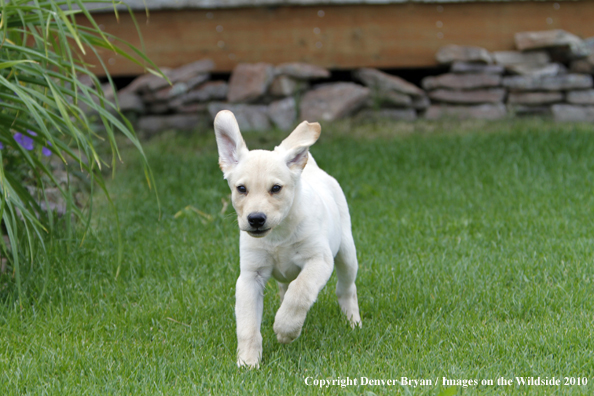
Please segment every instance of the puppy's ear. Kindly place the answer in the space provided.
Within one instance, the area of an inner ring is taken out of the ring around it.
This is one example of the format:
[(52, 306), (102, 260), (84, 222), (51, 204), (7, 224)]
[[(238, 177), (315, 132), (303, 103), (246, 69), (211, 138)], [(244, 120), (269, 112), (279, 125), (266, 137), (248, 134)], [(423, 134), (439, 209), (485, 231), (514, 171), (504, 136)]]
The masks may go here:
[(308, 157), (308, 148), (318, 140), (321, 132), (321, 127), (319, 123), (309, 123), (306, 121), (302, 121), (296, 128), (278, 147), (286, 152), (285, 158), (288, 167), (293, 170), (302, 170), (306, 165)]
[(248, 151), (247, 147), (241, 135), (237, 121), (233, 113), (227, 110), (223, 110), (218, 113), (214, 121), (214, 126), (219, 155), (219, 165), (226, 178), (229, 172), (238, 164), (241, 159)]

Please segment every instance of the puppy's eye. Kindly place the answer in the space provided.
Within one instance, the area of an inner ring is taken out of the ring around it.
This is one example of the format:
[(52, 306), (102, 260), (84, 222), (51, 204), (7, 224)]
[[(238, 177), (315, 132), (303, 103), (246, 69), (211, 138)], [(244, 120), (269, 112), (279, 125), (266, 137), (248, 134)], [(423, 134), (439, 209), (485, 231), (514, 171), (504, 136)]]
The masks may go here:
[(270, 191), (272, 192), (270, 193), (277, 193), (281, 191), (282, 188), (283, 187), (277, 184), (273, 186)]
[(237, 191), (242, 194), (246, 194), (247, 192), (247, 190), (245, 186), (241, 185), (240, 185), (236, 187)]

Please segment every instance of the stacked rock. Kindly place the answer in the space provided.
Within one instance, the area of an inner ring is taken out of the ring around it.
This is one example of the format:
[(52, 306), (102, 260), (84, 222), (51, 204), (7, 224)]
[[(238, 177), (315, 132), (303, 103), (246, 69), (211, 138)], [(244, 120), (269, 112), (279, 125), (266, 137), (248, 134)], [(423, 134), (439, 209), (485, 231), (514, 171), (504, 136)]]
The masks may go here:
[(103, 86), (106, 99), (117, 103), (119, 110), (128, 115), (133, 114), (138, 123), (138, 129), (150, 134), (166, 129), (191, 130), (204, 121), (210, 122), (219, 111), (226, 109), (234, 112), (241, 128), (245, 130), (266, 130), (274, 126), (284, 130), (292, 129), (301, 118), (313, 121), (331, 121), (351, 115), (365, 105), (370, 95), (369, 88), (350, 82), (324, 83), (311, 87), (312, 82), (329, 78), (331, 74), (327, 69), (306, 63), (287, 63), (276, 66), (265, 63), (248, 64), (243, 62), (235, 67), (228, 82), (224, 81), (210, 81), (210, 72), (214, 67), (212, 60), (202, 60), (176, 69), (160, 68), (169, 81), (157, 75), (147, 74), (138, 77), (127, 86), (114, 94), (109, 83)]
[(300, 113), (301, 119), (309, 121), (331, 121), (346, 117), (351, 115), (362, 107), (369, 97), (370, 93), (369, 89), (351, 82), (336, 82), (318, 85), (306, 93), (302, 98), (300, 105)]
[[(304, 63), (288, 63), (275, 66), (265, 63), (258, 63), (254, 64), (240, 63), (235, 67), (230, 78), (227, 102), (211, 102), (208, 106), (208, 110), (212, 118), (220, 111), (226, 109), (234, 112), (240, 128), (247, 130), (267, 130), (273, 125), (283, 130), (288, 130), (295, 126), (298, 119), (297, 98), (301, 97), (304, 91), (308, 89), (312, 81), (327, 78), (331, 75), (327, 69)], [(302, 107), (305, 99), (306, 93), (301, 100)]]
[(588, 54), (587, 56), (579, 59), (572, 60), (570, 63), (570, 70), (575, 73), (594, 74), (594, 36), (583, 40), (582, 44)]
[(328, 83), (330, 72), (326, 69), (306, 63), (287, 63), (275, 66), (267, 63), (237, 64), (228, 81), (214, 81), (210, 79), (214, 65), (211, 60), (202, 60), (174, 69), (161, 68), (168, 80), (150, 73), (139, 77), (115, 95), (110, 86), (104, 87), (105, 98), (116, 101), (122, 113), (135, 113), (139, 129), (151, 133), (166, 129), (189, 130), (204, 122), (210, 123), (219, 110), (233, 110), (242, 130), (266, 130), (274, 126), (285, 131), (293, 128), (299, 120), (318, 121), (332, 121), (359, 113), (362, 118), (382, 118), (411, 121), (424, 114), (427, 119), (438, 119), (443, 117), (499, 119), (508, 115), (552, 115), (558, 121), (594, 121), (594, 92), (592, 78), (594, 71), (594, 38), (583, 40), (562, 29), (536, 32), (522, 32), (515, 35), (516, 50), (490, 52), (480, 47), (449, 45), (440, 48), (436, 55), (437, 63), (449, 69), (447, 73), (423, 78), (422, 83), (424, 90), (396, 76), (371, 68), (355, 70), (352, 77), (363, 85), (349, 81)]
[(161, 70), (167, 77), (169, 81), (157, 75), (149, 74), (142, 75), (134, 80), (126, 87), (117, 93), (118, 103), (121, 111), (125, 113), (135, 113), (139, 116), (138, 128), (150, 132), (154, 132), (164, 129), (172, 128), (179, 129), (189, 129), (196, 126), (200, 118), (200, 112), (206, 112), (204, 102), (226, 94), (226, 83), (222, 81), (209, 81), (214, 64), (211, 60), (206, 59), (191, 63), (175, 69), (162, 68)]
[(229, 81), (229, 87), (226, 99), (226, 102), (218, 101), (212, 102), (208, 104), (208, 111), (213, 118), (220, 111), (226, 109), (234, 112), (241, 129), (258, 130), (270, 129), (271, 125), (268, 115), (268, 105), (264, 102), (266, 99), (266, 94), (274, 78), (274, 68), (271, 64), (264, 63), (248, 64), (242, 63), (237, 65), (233, 72)]
[(590, 49), (579, 37), (562, 30), (547, 30), (549, 31), (523, 32), (515, 34), (515, 41), (518, 51), (510, 51), (494, 52), (493, 55), (497, 63), (503, 65), (512, 76), (504, 77), (503, 84), (509, 91), (507, 102), (510, 110), (519, 115), (526, 114), (553, 115), (556, 120), (562, 121), (577, 120), (588, 120), (588, 115), (582, 105), (594, 105), (594, 95), (591, 91), (592, 85), (592, 76), (587, 74), (569, 73), (565, 65), (588, 56)]
[(450, 67), (449, 73), (423, 78), (422, 87), (427, 91), (432, 103), (426, 113), (426, 119), (437, 119), (445, 117), (491, 119), (499, 119), (506, 116), (506, 109), (503, 103), (507, 92), (502, 87), (502, 75), (505, 69), (499, 65), (494, 65), (492, 56), (487, 50), (479, 47), (449, 45), (441, 48), (435, 56), (439, 63)]
[(559, 75), (537, 77), (529, 76), (512, 76), (504, 78), (504, 84), (510, 91), (508, 103), (515, 108), (516, 112), (548, 114), (552, 113), (555, 119), (561, 121), (573, 120), (584, 104), (594, 104), (594, 95), (592, 91), (592, 76), (583, 74), (564, 74)]
[(365, 104), (366, 109), (361, 112), (361, 116), (367, 118), (381, 118), (386, 119), (411, 121), (417, 119), (417, 112), (423, 112), (429, 105), (429, 100), (423, 90), (411, 83), (399, 77), (385, 73), (376, 69), (368, 68), (363, 68), (354, 71), (354, 77), (368, 87), (370, 94)]

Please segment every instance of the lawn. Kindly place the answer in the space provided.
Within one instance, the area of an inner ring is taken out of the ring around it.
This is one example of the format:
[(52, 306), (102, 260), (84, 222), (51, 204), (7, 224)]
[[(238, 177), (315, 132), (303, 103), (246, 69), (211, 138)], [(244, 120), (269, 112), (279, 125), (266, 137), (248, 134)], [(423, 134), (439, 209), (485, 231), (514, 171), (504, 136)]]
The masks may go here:
[[(266, 287), (263, 323), (263, 360), (259, 370), (238, 369), (235, 363), (234, 287), (238, 273), (238, 231), (232, 207), (227, 207), (229, 190), (218, 167), (213, 131), (191, 134), (168, 133), (144, 143), (155, 176), (160, 204), (147, 185), (137, 153), (131, 148), (123, 148), (124, 162), (109, 185), (120, 221), (120, 239), (113, 209), (99, 193), (95, 202), (93, 224), (82, 244), (69, 240), (66, 233), (48, 242), (48, 252), (25, 269), (23, 310), (15, 302), (16, 289), (11, 274), (0, 275), (0, 386), (3, 395), (229, 394), (415, 394), (592, 394), (594, 390), (594, 212), (594, 132), (589, 125), (561, 125), (536, 121), (494, 122), (324, 125), (321, 140), (311, 149), (318, 163), (340, 182), (349, 201), (360, 266), (357, 283), (363, 328), (352, 331), (341, 314), (334, 293), (336, 278), (332, 277), (308, 315), (301, 337), (288, 346), (277, 343), (272, 327), (278, 302), (274, 281)], [(244, 134), (249, 148), (272, 148), (283, 136), (282, 132)], [(561, 385), (518, 385), (515, 377), (540, 377), (541, 382), (560, 379)], [(358, 385), (321, 387), (307, 384), (346, 378), (358, 380)], [(384, 383), (404, 378), (419, 380), (418, 386)], [(123, 259), (118, 263), (118, 239), (122, 242)], [(511, 385), (497, 385), (500, 379), (513, 380)]]

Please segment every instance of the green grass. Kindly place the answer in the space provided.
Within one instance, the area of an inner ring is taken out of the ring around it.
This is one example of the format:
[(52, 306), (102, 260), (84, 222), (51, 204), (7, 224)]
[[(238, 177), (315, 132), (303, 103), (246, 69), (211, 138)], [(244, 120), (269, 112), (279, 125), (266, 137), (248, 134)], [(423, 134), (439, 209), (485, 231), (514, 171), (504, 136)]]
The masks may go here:
[[(507, 123), (422, 123), (394, 126), (341, 124), (324, 127), (322, 139), (311, 149), (318, 163), (340, 182), (349, 201), (360, 265), (358, 287), (363, 329), (352, 331), (341, 315), (334, 294), (334, 275), (309, 313), (301, 337), (289, 346), (277, 343), (272, 327), (278, 303), (274, 281), (266, 287), (263, 326), (263, 360), (259, 370), (239, 370), (235, 364), (234, 286), (238, 273), (238, 231), (232, 208), (220, 213), (229, 192), (218, 166), (214, 136), (166, 134), (145, 144), (146, 153), (155, 175), (161, 207), (144, 181), (141, 158), (132, 148), (123, 151), (126, 162), (110, 185), (120, 218), (124, 257), (120, 266), (117, 261), (118, 237), (112, 210), (99, 198), (92, 227), (82, 245), (58, 238), (48, 243), (48, 254), (24, 269), (25, 310), (19, 310), (14, 281), (8, 273), (0, 277), (0, 386), (3, 395), (44, 394), (166, 394), (268, 394), (272, 395), (321, 394), (591, 394), (594, 390), (594, 284), (594, 133), (589, 125), (559, 125), (536, 121)], [(433, 380), (432, 386), (360, 386), (319, 388), (303, 383), (307, 379), (348, 378), (398, 379), (404, 377)], [(588, 386), (481, 386), (480, 380), (519, 377), (588, 377)], [(249, 148), (270, 148), (281, 140), (282, 134), (245, 134)], [(442, 385), (443, 379), (479, 379), (479, 386), (451, 388)], [(189, 206), (213, 217), (211, 221), (190, 208), (175, 219), (174, 215)]]

